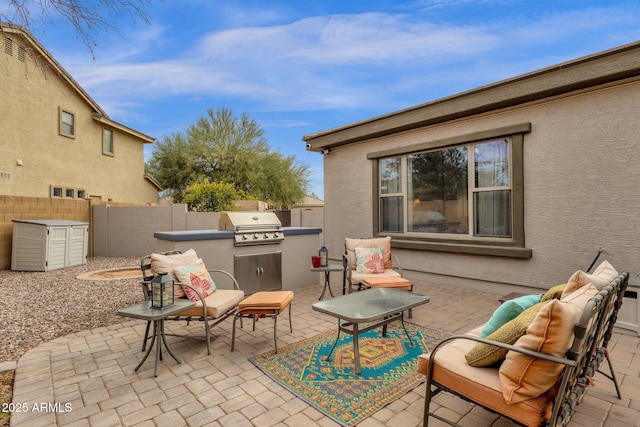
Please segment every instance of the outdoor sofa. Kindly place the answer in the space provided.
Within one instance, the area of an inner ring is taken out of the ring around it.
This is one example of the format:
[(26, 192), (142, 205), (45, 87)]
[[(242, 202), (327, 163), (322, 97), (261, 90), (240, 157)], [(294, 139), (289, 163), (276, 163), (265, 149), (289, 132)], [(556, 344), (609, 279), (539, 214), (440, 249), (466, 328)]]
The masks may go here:
[[(600, 372), (614, 382), (619, 399), (620, 391), (607, 348), (628, 281), (628, 273), (619, 273), (605, 260), (591, 275), (578, 270), (567, 283), (553, 287), (543, 295), (521, 297), (500, 305), (485, 325), (478, 326), (466, 334), (453, 336), (442, 341), (430, 352), (419, 357), (418, 370), (427, 376), (423, 426), (428, 426), (431, 417), (452, 425), (458, 425), (438, 410), (437, 404), (432, 411), (432, 398), (443, 390), (527, 426), (563, 426), (568, 423), (587, 386), (591, 385), (596, 371)], [(598, 370), (604, 359), (608, 362), (610, 375)]]

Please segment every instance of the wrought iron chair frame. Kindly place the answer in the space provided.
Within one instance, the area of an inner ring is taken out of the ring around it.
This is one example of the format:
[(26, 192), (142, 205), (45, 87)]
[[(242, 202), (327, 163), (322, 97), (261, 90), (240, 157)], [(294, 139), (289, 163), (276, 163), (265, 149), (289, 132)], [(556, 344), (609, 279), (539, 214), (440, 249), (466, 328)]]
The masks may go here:
[[(465, 396), (450, 388), (433, 380), (435, 356), (439, 349), (452, 340), (465, 339), (490, 344), (534, 357), (559, 363), (565, 366), (559, 381), (559, 388), (552, 406), (552, 413), (547, 425), (552, 426), (564, 426), (569, 422), (575, 407), (580, 401), (586, 389), (592, 382), (591, 378), (596, 372), (600, 372), (614, 382), (618, 398), (621, 398), (620, 390), (607, 349), (628, 282), (629, 274), (625, 272), (621, 274), (589, 300), (581, 315), (579, 322), (575, 325), (572, 345), (563, 359), (539, 352), (470, 335), (456, 335), (441, 341), (431, 352), (428, 363), (424, 411), (423, 426), (427, 427), (431, 416), (447, 424), (456, 426), (457, 424), (431, 411), (430, 406), (433, 397), (443, 391), (467, 400)], [(599, 368), (606, 357), (611, 375), (601, 372)], [(498, 412), (490, 407), (481, 405), (490, 412)], [(521, 424), (518, 420), (513, 419), (516, 423)]]
[[(210, 343), (211, 341), (211, 329), (222, 322), (229, 317), (235, 315), (237, 309), (237, 305), (216, 318), (213, 318), (207, 315), (207, 309), (206, 300), (198, 289), (189, 284), (176, 281), (175, 285), (184, 287), (188, 287), (194, 291), (202, 303), (203, 315), (196, 318), (190, 315), (178, 315), (171, 318), (171, 320), (185, 320), (188, 326), (192, 320), (202, 321), (204, 323), (205, 333), (204, 337), (193, 336), (189, 335), (190, 338), (205, 339), (207, 347), (207, 354), (211, 355)], [(141, 268), (143, 280), (140, 282), (145, 300), (151, 300), (151, 281), (154, 276), (151, 267), (151, 254), (141, 257)], [(220, 274), (229, 278), (235, 290), (240, 290), (239, 284), (233, 274), (225, 270), (208, 268), (207, 270), (211, 275)], [(147, 322), (144, 339), (143, 340), (142, 351), (144, 351), (146, 346), (147, 341), (150, 337), (150, 328), (151, 322)], [(160, 252), (161, 255), (174, 255), (181, 254), (183, 251), (176, 250), (172, 251)], [(182, 336), (180, 335), (166, 333), (165, 335), (174, 336)]]

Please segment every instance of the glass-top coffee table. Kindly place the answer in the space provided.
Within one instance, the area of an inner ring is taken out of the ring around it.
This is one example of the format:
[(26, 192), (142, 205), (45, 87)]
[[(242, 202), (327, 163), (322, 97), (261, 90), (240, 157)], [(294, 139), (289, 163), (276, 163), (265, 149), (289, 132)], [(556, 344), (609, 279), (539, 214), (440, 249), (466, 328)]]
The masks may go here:
[[(359, 335), (375, 328), (383, 326), (383, 335), (386, 334), (386, 325), (396, 320), (400, 320), (411, 345), (414, 345), (404, 326), (404, 312), (417, 306), (430, 302), (429, 296), (399, 290), (384, 288), (376, 288), (353, 293), (327, 300), (319, 301), (312, 304), (313, 310), (338, 318), (338, 336), (327, 358), (329, 359), (339, 340), (340, 333), (344, 332), (353, 336), (353, 342), (355, 373), (361, 374), (359, 347)], [(361, 329), (361, 324), (367, 325)]]

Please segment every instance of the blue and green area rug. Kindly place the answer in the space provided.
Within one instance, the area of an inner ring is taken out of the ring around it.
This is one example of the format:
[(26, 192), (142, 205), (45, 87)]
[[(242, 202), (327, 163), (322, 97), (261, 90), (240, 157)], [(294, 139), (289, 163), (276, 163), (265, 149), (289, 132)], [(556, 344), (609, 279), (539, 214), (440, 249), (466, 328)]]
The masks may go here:
[(386, 338), (382, 337), (381, 328), (370, 331), (360, 336), (361, 375), (354, 374), (352, 336), (343, 332), (329, 362), (325, 359), (336, 339), (337, 331), (328, 331), (281, 349), (277, 354), (273, 351), (248, 359), (256, 366), (278, 383), (321, 412), (344, 426), (353, 426), (370, 416), (389, 403), (396, 400), (423, 382), (426, 376), (417, 372), (417, 360), (419, 356), (433, 348), (441, 340), (450, 335), (445, 332), (409, 323), (405, 323), (408, 332), (416, 346), (411, 347), (400, 322), (389, 324)]

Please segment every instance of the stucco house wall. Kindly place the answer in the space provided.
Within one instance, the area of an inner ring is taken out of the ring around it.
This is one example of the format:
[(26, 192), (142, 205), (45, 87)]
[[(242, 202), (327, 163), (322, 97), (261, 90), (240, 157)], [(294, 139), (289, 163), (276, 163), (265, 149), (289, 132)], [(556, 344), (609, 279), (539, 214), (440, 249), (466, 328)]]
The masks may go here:
[[(371, 153), (446, 139), (502, 127), (529, 124), (532, 130), (524, 135), (523, 151), (525, 247), (530, 250), (530, 257), (519, 258), (395, 247), (394, 252), (400, 256), (406, 275), (445, 284), (486, 288), (497, 292), (514, 290), (513, 284), (529, 290), (543, 289), (564, 282), (578, 269), (586, 270), (600, 248), (605, 250), (599, 260), (607, 259), (619, 270), (630, 271), (636, 280), (640, 269), (640, 226), (637, 216), (640, 209), (640, 142), (636, 128), (640, 113), (640, 81), (637, 68), (640, 63), (640, 43), (502, 82), (412, 109), (303, 137), (310, 150), (328, 153), (324, 155), (325, 201), (325, 235), (331, 258), (337, 258), (343, 251), (345, 237), (368, 237), (379, 234), (373, 210), (378, 189), (374, 174), (375, 160), (368, 158)], [(574, 71), (586, 78), (580, 67), (592, 70), (601, 66), (600, 74), (610, 76), (574, 85), (570, 80)], [(550, 82), (563, 89), (527, 96), (539, 89), (526, 89), (535, 85), (537, 78), (541, 84)], [(459, 107), (466, 102), (476, 104), (456, 117), (448, 107), (454, 103)], [(510, 92), (509, 101), (497, 102), (500, 93)], [(433, 123), (420, 126), (420, 120)], [(401, 240), (403, 236), (392, 236), (394, 240)], [(414, 115), (403, 122), (403, 116)]]
[[(66, 199), (66, 190), (83, 190), (80, 198), (129, 203), (157, 203), (159, 187), (151, 178), (145, 176), (143, 146), (155, 139), (110, 119), (100, 107), (32, 36), (20, 27), (3, 24), (0, 34), (0, 91), (2, 98), (0, 105), (0, 149), (0, 194), (11, 196), (51, 197), (51, 185), (61, 188)], [(60, 109), (71, 112), (75, 119), (75, 137), (60, 135)], [(113, 155), (103, 153), (103, 128), (113, 131)]]

